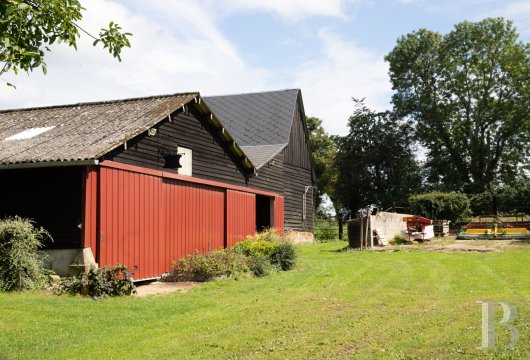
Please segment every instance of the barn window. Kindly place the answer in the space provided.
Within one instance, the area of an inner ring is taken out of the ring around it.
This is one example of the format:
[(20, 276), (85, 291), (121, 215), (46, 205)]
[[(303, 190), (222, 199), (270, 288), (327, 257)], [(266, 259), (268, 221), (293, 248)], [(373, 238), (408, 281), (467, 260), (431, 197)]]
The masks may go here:
[(56, 126), (52, 126), (48, 127), (41, 127), (31, 128), (11, 136), (5, 139), (5, 141), (19, 140), (23, 140), (32, 138), (37, 136), (54, 128)]

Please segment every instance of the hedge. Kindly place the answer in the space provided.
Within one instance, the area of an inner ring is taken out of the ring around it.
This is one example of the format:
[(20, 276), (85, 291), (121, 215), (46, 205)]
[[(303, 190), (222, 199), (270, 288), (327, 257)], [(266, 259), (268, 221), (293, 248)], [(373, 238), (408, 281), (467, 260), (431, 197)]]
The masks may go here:
[(432, 193), (428, 193), (413, 195), (409, 197), (410, 210), (412, 214), (426, 217), (432, 219), (441, 219), (449, 220), (455, 224), (461, 224), (469, 222), (472, 214), (470, 206), (470, 200), (465, 194), (451, 193), (434, 192)]

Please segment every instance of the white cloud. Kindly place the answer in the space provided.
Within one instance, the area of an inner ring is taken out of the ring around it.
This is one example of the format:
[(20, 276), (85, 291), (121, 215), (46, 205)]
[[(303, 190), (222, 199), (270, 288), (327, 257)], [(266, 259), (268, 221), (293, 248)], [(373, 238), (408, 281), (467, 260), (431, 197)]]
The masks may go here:
[[(329, 30), (320, 30), (317, 40), (320, 44), (320, 49), (311, 60), (290, 67), (260, 68), (249, 65), (239, 54), (239, 49), (219, 30), (217, 8), (205, 6), (206, 2), (187, 0), (172, 1), (154, 0), (147, 3), (140, 0), (128, 1), (126, 7), (115, 0), (94, 0), (84, 5), (88, 8), (81, 26), (94, 33), (112, 19), (135, 35), (131, 38), (132, 48), (124, 50), (121, 64), (103, 50), (92, 47), (90, 38), (81, 38), (78, 51), (64, 46), (54, 46), (47, 59), (49, 75), (43, 76), (39, 70), (29, 75), (9, 76), (8, 80), (18, 85), (16, 90), (0, 85), (0, 109), (114, 99), (198, 90), (204, 95), (214, 95), (297, 87), (302, 88), (307, 115), (323, 118), (325, 129), (336, 134), (345, 134), (347, 121), (353, 110), (351, 97), (366, 98), (369, 106), (381, 110), (389, 108), (390, 90), (386, 66), (381, 55), (345, 40)], [(339, 9), (339, 1), (334, 1), (329, 7)], [(308, 1), (317, 8), (316, 2)]]
[(320, 0), (216, 0), (223, 4), (225, 8), (233, 10), (260, 11), (264, 11), (271, 12), (281, 17), (291, 21), (296, 21), (303, 18), (317, 16), (346, 18), (346, 7), (358, 1), (354, 0), (328, 0), (324, 1)]
[(92, 40), (85, 36), (79, 41), (78, 52), (63, 45), (54, 46), (46, 61), (48, 65), (48, 76), (41, 75), (40, 70), (28, 75), (4, 76), (17, 86), (16, 90), (0, 85), (0, 108), (7, 108), (87, 101), (199, 90), (203, 93), (217, 93), (238, 92), (272, 88), (274, 84), (269, 84), (270, 75), (269, 70), (249, 67), (239, 56), (235, 48), (216, 27), (215, 16), (197, 2), (188, 0), (178, 2), (157, 0), (146, 3), (141, 1), (127, 2), (131, 9), (138, 5), (134, 12), (114, 1), (94, 0), (87, 3), (82, 26), (94, 34), (112, 19), (121, 25), (123, 29), (133, 33), (131, 40), (132, 48), (124, 50), (121, 63), (114, 59), (104, 49), (91, 47)]
[(368, 49), (361, 48), (351, 41), (346, 41), (331, 31), (324, 29), (319, 32), (319, 39), (322, 45), (322, 56), (314, 60), (304, 63), (295, 75), (295, 84), (302, 89), (305, 109), (308, 116), (315, 116), (322, 119), (325, 129), (331, 133), (343, 135), (347, 133), (347, 120), (353, 112), (353, 106), (352, 97), (361, 98), (365, 97), (367, 105), (373, 109), (382, 111), (390, 108), (391, 87), (388, 76), (388, 65), (383, 61), (383, 56)]
[(530, 1), (516, 1), (514, 2), (498, 2), (494, 9), (486, 12), (482, 14), (482, 17), (493, 17), (502, 16), (513, 21), (518, 30), (521, 34), (526, 35), (530, 34)]

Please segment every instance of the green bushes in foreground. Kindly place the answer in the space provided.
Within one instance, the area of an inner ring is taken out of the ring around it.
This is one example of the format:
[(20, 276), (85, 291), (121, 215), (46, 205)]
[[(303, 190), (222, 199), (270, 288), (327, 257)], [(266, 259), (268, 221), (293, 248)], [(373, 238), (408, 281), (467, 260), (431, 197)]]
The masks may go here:
[(88, 273), (83, 273), (75, 277), (71, 277), (62, 279), (60, 284), (55, 289), (55, 293), (60, 294), (66, 293), (86, 295), (94, 297), (115, 296), (131, 295), (136, 290), (131, 275), (126, 266), (122, 265), (117, 265), (113, 267), (107, 267), (95, 269), (90, 269)]
[(277, 235), (274, 229), (269, 229), (264, 232), (248, 237), (243, 241), (233, 246), (231, 250), (223, 250), (215, 251), (205, 254), (192, 254), (174, 263), (169, 279), (178, 280), (206, 281), (222, 277), (236, 277), (244, 275), (252, 275), (258, 277), (265, 276), (275, 271), (285, 271), (294, 268), (297, 256), (295, 246), (285, 241), (281, 236)]
[(44, 287), (47, 283), (47, 277), (48, 271), (43, 265), (42, 258), (39, 258), (38, 250), (42, 247), (42, 241), (50, 236), (48, 232), (42, 228), (36, 228), (32, 220), (16, 216), (6, 218), (0, 220), (0, 290), (5, 291), (12, 291), (31, 290)]

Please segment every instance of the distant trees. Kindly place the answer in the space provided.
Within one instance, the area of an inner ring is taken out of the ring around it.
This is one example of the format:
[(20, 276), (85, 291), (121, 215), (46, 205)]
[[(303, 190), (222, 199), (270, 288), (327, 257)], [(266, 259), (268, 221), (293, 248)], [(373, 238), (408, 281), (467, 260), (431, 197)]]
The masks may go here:
[(390, 67), (390, 76), (395, 92), (392, 98), (395, 116), (408, 119), (413, 123), (415, 137), (427, 150), (425, 167), (427, 181), (435, 188), (452, 191), (463, 191), (467, 193), (478, 193), (503, 184), (509, 184), (522, 175), (527, 179), (530, 160), (530, 44), (518, 42), (518, 35), (512, 23), (501, 18), (493, 19), (489, 18), (476, 23), (464, 22), (456, 25), (454, 30), (444, 35), (425, 29), (421, 29), (400, 38), (395, 47), (386, 57)]
[[(332, 185), (327, 191), (337, 208), (344, 207), (354, 211), (369, 204), (376, 204), (385, 208), (395, 204), (407, 204), (408, 195), (426, 191), (462, 192), (470, 196), (488, 212), (493, 200), (513, 203), (513, 197), (505, 194), (523, 194), (530, 184), (530, 44), (521, 42), (512, 23), (501, 18), (490, 18), (476, 23), (464, 22), (456, 25), (454, 30), (445, 35), (424, 29), (402, 36), (386, 58), (390, 66), (389, 74), (394, 90), (392, 111), (375, 112), (367, 108), (362, 100), (354, 100), (354, 111), (349, 120), (349, 133), (343, 137), (335, 137), (336, 155), (332, 160), (325, 156), (334, 173), (329, 176)], [(508, 210), (528, 208), (521, 199)], [(420, 164), (417, 159), (417, 145), (426, 157)]]
[(376, 204), (385, 208), (398, 204), (406, 204), (408, 196), (421, 186), (420, 168), (415, 158), (413, 130), (409, 123), (401, 121), (390, 112), (375, 112), (366, 107), (363, 100), (353, 99), (355, 108), (353, 114), (350, 118), (348, 124), (350, 129), (348, 135), (338, 139), (338, 147), (335, 162), (337, 177), (332, 198), (338, 206), (354, 210), (372, 204)]
[(336, 176), (336, 172), (334, 170), (334, 161), (336, 150), (336, 145), (333, 137), (326, 133), (322, 125), (322, 120), (314, 117), (306, 117), (307, 127), (309, 135), (309, 141), (311, 148), (314, 168), (316, 177), (317, 187), (314, 205), (317, 210), (322, 202), (322, 197), (325, 193), (329, 195), (333, 194), (333, 188)]

